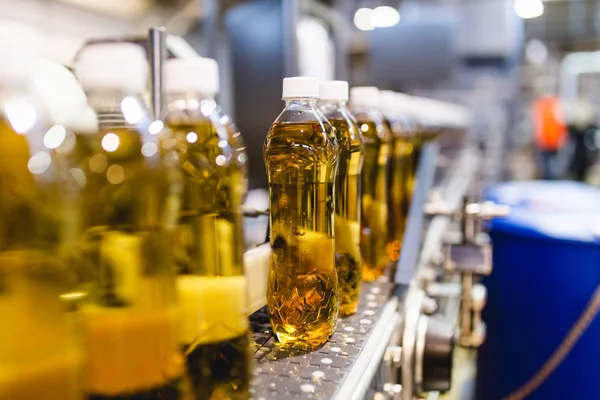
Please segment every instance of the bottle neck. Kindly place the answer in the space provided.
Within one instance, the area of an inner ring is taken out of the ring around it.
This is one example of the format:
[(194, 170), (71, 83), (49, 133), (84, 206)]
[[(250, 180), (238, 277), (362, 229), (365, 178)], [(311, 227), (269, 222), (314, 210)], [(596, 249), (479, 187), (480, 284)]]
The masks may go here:
[(105, 91), (94, 89), (86, 92), (88, 102), (91, 107), (97, 110), (106, 109), (104, 108), (120, 107), (122, 101), (126, 98), (131, 97), (141, 103), (141, 94), (133, 93), (123, 90), (117, 90), (113, 89)]
[(317, 104), (317, 98), (309, 97), (300, 97), (296, 98), (284, 98), (286, 105), (285, 107), (288, 109), (297, 109), (316, 108)]
[(319, 105), (328, 107), (341, 109), (343, 108), (347, 108), (347, 101), (342, 100), (330, 99), (327, 99), (323, 100), (319, 100)]
[(370, 104), (368, 104), (354, 103), (352, 106), (353, 109), (358, 110), (364, 112), (368, 112), (379, 111), (379, 109), (377, 106)]
[(167, 102), (169, 103), (174, 101), (183, 99), (184, 100), (196, 100), (201, 101), (206, 100), (210, 100), (215, 101), (215, 94), (211, 94), (195, 92), (167, 92)]

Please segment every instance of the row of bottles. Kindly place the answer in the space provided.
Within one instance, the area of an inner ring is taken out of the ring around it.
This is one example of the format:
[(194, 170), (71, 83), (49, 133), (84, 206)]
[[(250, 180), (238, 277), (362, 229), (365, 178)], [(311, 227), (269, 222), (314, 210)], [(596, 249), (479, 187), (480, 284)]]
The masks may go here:
[[(218, 65), (212, 59), (168, 60), (165, 64), (167, 102), (164, 120), (151, 119), (146, 106), (148, 68), (145, 49), (132, 43), (95, 43), (82, 48), (75, 61), (75, 76), (65, 68), (39, 59), (39, 37), (24, 26), (0, 21), (0, 143), (4, 151), (0, 166), (0, 400), (155, 400), (248, 399), (251, 365), (246, 293), (248, 284), (243, 265), (243, 203), (248, 186), (247, 157), (240, 131), (214, 101), (219, 89)], [(285, 78), (283, 85), (285, 108), (269, 130), (263, 150), (270, 192), (271, 265), (267, 296), (272, 328), (282, 344), (314, 349), (331, 337), (338, 317), (356, 313), (362, 281), (378, 279), (398, 258), (414, 180), (415, 157), (422, 142), (436, 136), (436, 126), (417, 112), (406, 113), (415, 100), (367, 87), (349, 89), (343, 81), (318, 82), (311, 78)], [(352, 112), (345, 106), (350, 96)]]
[(347, 81), (318, 82), (315, 78), (295, 77), (283, 80), (283, 97), (285, 108), (272, 125), (264, 145), (264, 159), (268, 177), (270, 200), (270, 243), (272, 252), (267, 297), (268, 308), (273, 330), (282, 344), (306, 349), (322, 345), (333, 334), (338, 316), (346, 316), (356, 313), (362, 280), (372, 281), (383, 276), (386, 270), (398, 261), (414, 184), (415, 160), (422, 143), (435, 137), (439, 131), (436, 126), (417, 119), (415, 114), (407, 111), (408, 96), (392, 92), (380, 92), (376, 87), (355, 87), (350, 91), (351, 111), (345, 106), (350, 96)]
[(93, 44), (81, 49), (74, 64), (78, 81), (63, 66), (53, 66), (60, 74), (36, 75), (34, 66), (38, 65), (37, 34), (18, 24), (0, 22), (0, 50), (5, 58), (0, 66), (0, 139), (5, 155), (0, 161), (0, 400), (160, 399), (248, 399), (251, 370), (246, 303), (246, 280), (242, 266), (243, 246), (241, 205), (247, 189), (246, 153), (238, 129), (213, 101), (218, 89), (217, 65), (212, 59), (168, 60), (165, 69), (168, 97), (165, 121), (152, 120), (143, 99), (147, 92), (148, 67), (144, 48), (130, 43)]

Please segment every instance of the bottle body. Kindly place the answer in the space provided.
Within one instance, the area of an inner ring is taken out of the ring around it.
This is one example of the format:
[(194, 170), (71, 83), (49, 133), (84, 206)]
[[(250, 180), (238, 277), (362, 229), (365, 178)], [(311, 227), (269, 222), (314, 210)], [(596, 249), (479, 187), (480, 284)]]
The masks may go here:
[(244, 141), (240, 131), (235, 122), (217, 106), (216, 114), (220, 116), (219, 122), (221, 123), (226, 130), (228, 135), (228, 140), (234, 156), (237, 169), (241, 174), (242, 178), (242, 182), (239, 186), (243, 191), (243, 200), (245, 200), (249, 184), (248, 163), (248, 159), (245, 142)]
[(166, 121), (176, 140), (184, 178), (182, 209), (178, 219), (176, 243), (177, 289), (182, 309), (180, 341), (184, 351), (195, 399), (247, 399), (251, 372), (251, 356), (249, 350), (248, 323), (246, 313), (246, 280), (243, 267), (242, 199), (246, 191), (246, 175), (238, 160), (240, 154), (230, 140), (233, 133), (228, 126), (221, 124), (222, 118), (214, 101), (210, 99), (198, 99), (201, 107), (190, 107), (176, 100), (170, 103)]
[(361, 251), (363, 262), (363, 280), (372, 281), (382, 276), (389, 262), (387, 250), (389, 240), (388, 229), (388, 164), (390, 159), (392, 140), (391, 133), (384, 123), (383, 118), (380, 113), (374, 110), (358, 110), (354, 112), (363, 136), (364, 146), (364, 161), (362, 175)]
[(41, 398), (53, 400), (80, 400), (82, 396), (80, 376), (82, 357), (74, 310), (70, 300), (76, 288), (74, 284), (74, 271), (69, 268), (62, 254), (64, 221), (69, 212), (64, 203), (65, 188), (73, 182), (68, 175), (61, 152), (68, 150), (56, 136), (64, 138), (69, 134), (63, 129), (46, 126), (42, 113), (24, 92), (2, 88), (0, 92), (0, 143), (6, 151), (0, 161), (0, 312), (3, 322), (0, 335), (0, 400), (27, 400)]
[(335, 268), (334, 211), (334, 183), (338, 153), (337, 144), (332, 128), (317, 108), (315, 99), (297, 99), (288, 101), (286, 107), (271, 127), (266, 139), (263, 152), (269, 184), (270, 208), (270, 239), (272, 252), (267, 295), (267, 304), (273, 330), (282, 344), (308, 348), (322, 344), (333, 334), (338, 312), (338, 283)]
[(362, 261), (360, 251), (360, 223), (361, 173), (363, 161), (363, 141), (357, 122), (342, 102), (320, 102), (320, 109), (331, 124), (336, 136), (339, 151), (335, 185), (335, 247), (336, 267), (340, 296), (339, 302), (340, 306), (339, 312), (340, 316), (347, 316), (355, 313), (358, 306), (362, 281)]
[(75, 211), (71, 219), (74, 245), (69, 251), (87, 296), (79, 311), (83, 326), (86, 363), (85, 384), (88, 399), (152, 398), (183, 399), (182, 381), (184, 365), (177, 341), (177, 308), (175, 298), (172, 243), (181, 189), (177, 158), (164, 133), (149, 128), (151, 122), (140, 99), (132, 94), (95, 92), (87, 95), (92, 108), (76, 133), (73, 145), (75, 153), (70, 170), (77, 176), (78, 185), (70, 193), (69, 206)]
[(410, 127), (400, 121), (391, 121), (389, 125), (393, 135), (392, 149), (392, 153), (390, 165), (389, 220), (388, 226), (390, 241), (388, 252), (390, 260), (394, 265), (399, 259), (411, 201), (412, 197), (412, 182), (414, 178), (413, 142), (414, 138), (411, 134)]

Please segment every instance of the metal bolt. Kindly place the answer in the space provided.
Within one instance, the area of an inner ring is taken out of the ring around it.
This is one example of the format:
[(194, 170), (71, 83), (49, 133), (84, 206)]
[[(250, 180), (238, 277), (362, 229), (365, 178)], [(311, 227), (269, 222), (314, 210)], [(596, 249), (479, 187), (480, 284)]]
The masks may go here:
[(397, 365), (398, 366), (401, 364), (402, 360), (402, 351), (403, 351), (401, 346), (390, 346), (386, 349), (385, 358), (387, 360), (391, 360), (393, 364)]

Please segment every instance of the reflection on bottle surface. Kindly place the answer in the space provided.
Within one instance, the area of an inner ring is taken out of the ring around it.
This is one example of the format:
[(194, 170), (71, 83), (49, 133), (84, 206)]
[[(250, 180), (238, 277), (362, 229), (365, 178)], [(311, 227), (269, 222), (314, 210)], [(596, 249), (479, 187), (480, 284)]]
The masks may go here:
[(182, 303), (183, 319), (181, 335), (189, 373), (196, 399), (245, 399), (249, 398), (250, 361), (248, 329), (248, 323), (244, 312), (246, 287), (245, 276), (211, 277), (183, 275), (178, 278), (178, 292)]
[(363, 280), (372, 281), (382, 276), (388, 264), (387, 248), (389, 239), (388, 230), (388, 163), (391, 151), (390, 147), (391, 137), (390, 133), (381, 122), (376, 122), (367, 114), (358, 113), (357, 117), (358, 123), (363, 135), (364, 145), (364, 161), (362, 173), (362, 202), (361, 225), (361, 250), (363, 261)]
[(267, 303), (273, 330), (282, 344), (298, 347), (313, 347), (324, 343), (333, 333), (338, 311), (338, 283), (335, 269), (334, 228), (334, 177), (337, 159), (337, 146), (330, 125), (316, 121), (292, 123), (277, 122), (272, 125), (265, 142), (264, 155), (269, 180), (271, 245), (272, 251), (267, 297)]
[[(240, 155), (239, 148), (231, 145), (232, 135), (228, 126), (222, 126), (212, 112), (201, 115), (188, 114), (186, 110), (172, 111), (166, 120), (176, 139), (184, 177), (184, 190), (182, 208), (178, 222), (176, 244), (176, 264), (178, 269), (177, 290), (182, 309), (179, 340), (185, 355), (194, 398), (198, 400), (232, 399), (237, 400), (248, 399), (251, 373), (251, 358), (248, 333), (249, 325), (246, 315), (246, 281), (243, 268), (243, 239), (241, 205), (246, 189), (245, 163), (242, 169), (238, 159)], [(215, 104), (210, 100), (202, 103), (204, 111), (215, 109), (205, 104)]]
[(81, 400), (80, 370), (82, 358), (74, 324), (74, 317), (67, 296), (74, 288), (74, 274), (59, 256), (61, 219), (69, 209), (64, 207), (62, 195), (66, 181), (54, 152), (43, 146), (43, 132), (28, 131), (34, 124), (28, 125), (27, 130), (17, 133), (0, 110), (0, 147), (6, 150), (0, 158), (0, 314), (2, 321), (0, 332), (0, 400), (28, 400), (35, 399), (62, 400)]
[(392, 149), (392, 160), (390, 164), (390, 180), (391, 182), (389, 195), (390, 213), (389, 223), (388, 227), (389, 231), (390, 243), (388, 249), (389, 258), (392, 263), (398, 262), (400, 256), (401, 246), (403, 241), (412, 193), (412, 184), (414, 172), (413, 163), (413, 138), (409, 137), (406, 133), (399, 131), (399, 127), (394, 128), (394, 136)]
[(69, 205), (78, 211), (73, 222), (82, 231), (73, 254), (80, 280), (89, 294), (81, 309), (87, 365), (85, 372), (86, 389), (89, 399), (183, 399), (182, 380), (185, 367), (177, 339), (177, 312), (175, 298), (172, 243), (174, 222), (178, 211), (179, 175), (176, 169), (169, 166), (173, 161), (168, 141), (161, 142), (164, 137), (141, 132), (130, 126), (109, 110), (99, 111), (100, 129), (97, 133), (76, 133), (76, 166), (79, 186)]
[(362, 158), (363, 148), (362, 139), (355, 121), (348, 119), (328, 118), (338, 138), (339, 152), (339, 159), (335, 186), (336, 200), (335, 233), (336, 265), (340, 294), (340, 316), (347, 316), (355, 313), (358, 305), (362, 280), (362, 261), (360, 251), (360, 175), (362, 167)]

